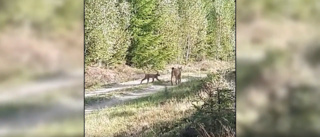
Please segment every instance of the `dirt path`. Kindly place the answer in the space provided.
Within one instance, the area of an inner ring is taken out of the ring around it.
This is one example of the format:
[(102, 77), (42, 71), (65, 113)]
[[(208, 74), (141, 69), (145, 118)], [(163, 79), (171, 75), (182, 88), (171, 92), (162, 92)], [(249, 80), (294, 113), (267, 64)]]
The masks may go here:
[(19, 85), (19, 86), (7, 89), (1, 89), (0, 87), (0, 104), (9, 103), (16, 100), (28, 98), (26, 97), (33, 97), (42, 94), (48, 94), (49, 92), (53, 92), (56, 90), (71, 87), (78, 86), (82, 86), (83, 80), (83, 70), (79, 69), (78, 70), (71, 72), (66, 72), (62, 74), (56, 76), (52, 78), (47, 78), (30, 82), (24, 85)]
[[(99, 101), (85, 106), (85, 113), (87, 114), (106, 108), (121, 104), (127, 101), (147, 96), (156, 93), (165, 89), (166, 87), (169, 88), (175, 87), (176, 86), (171, 86), (170, 82), (170, 75), (164, 75), (159, 77), (160, 80), (165, 81), (165, 84), (159, 85), (157, 85), (149, 84), (142, 88), (137, 87), (141, 86), (140, 81), (142, 80), (127, 81), (129, 82), (120, 83), (112, 86), (108, 88), (101, 89), (94, 91), (89, 92), (85, 94), (85, 99), (97, 97), (110, 93), (116, 92), (120, 90), (130, 90), (125, 93), (126, 94), (112, 96), (110, 99), (106, 100)], [(180, 82), (185, 82), (191, 79), (192, 78), (202, 78), (208, 76), (205, 74), (185, 73), (182, 78)], [(148, 82), (146, 80), (142, 82), (144, 83)], [(133, 88), (137, 88), (138, 89), (131, 89)], [(150, 82), (153, 80), (149, 81)]]

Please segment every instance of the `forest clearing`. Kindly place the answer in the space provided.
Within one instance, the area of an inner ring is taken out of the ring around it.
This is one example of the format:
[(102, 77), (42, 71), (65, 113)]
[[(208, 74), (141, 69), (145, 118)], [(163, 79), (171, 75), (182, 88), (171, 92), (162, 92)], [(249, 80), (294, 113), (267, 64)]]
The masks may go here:
[(207, 136), (235, 136), (235, 9), (235, 1), (231, 0), (145, 0), (119, 0), (115, 1), (93, 0), (85, 0), (85, 136)]

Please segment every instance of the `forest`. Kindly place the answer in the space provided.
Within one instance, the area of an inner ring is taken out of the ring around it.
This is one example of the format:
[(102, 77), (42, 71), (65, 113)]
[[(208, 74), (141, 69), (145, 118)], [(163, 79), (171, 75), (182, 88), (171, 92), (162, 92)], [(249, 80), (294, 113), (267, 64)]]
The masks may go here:
[[(158, 136), (202, 136), (206, 137), (221, 136), (235, 137), (235, 11), (235, 0), (85, 0), (85, 101), (85, 136), (139, 136), (143, 137)], [(170, 74), (175, 70), (180, 77), (179, 82), (174, 84), (170, 81)], [(155, 82), (147, 80), (143, 81), (148, 76), (157, 76)]]
[(168, 64), (174, 63), (183, 64), (205, 60), (217, 60), (230, 61), (235, 59), (235, 2), (231, 0), (136, 0), (85, 0), (85, 62), (86, 66), (96, 65), (109, 67), (118, 64), (125, 64), (136, 68), (149, 69), (162, 69)]

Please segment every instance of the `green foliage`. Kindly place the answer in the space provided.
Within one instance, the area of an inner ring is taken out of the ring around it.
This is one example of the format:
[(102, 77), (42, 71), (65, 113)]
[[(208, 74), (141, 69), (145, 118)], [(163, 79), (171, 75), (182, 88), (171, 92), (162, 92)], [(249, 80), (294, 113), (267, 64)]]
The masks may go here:
[(48, 31), (60, 30), (59, 29), (72, 26), (76, 21), (78, 22), (82, 20), (83, 12), (83, 3), (79, 3), (78, 0), (68, 0), (64, 1), (50, 0), (27, 0), (29, 1), (21, 0), (16, 0), (12, 1), (4, 0), (0, 0), (0, 27), (2, 28), (10, 25), (14, 27), (23, 25), (27, 25), (31, 27), (35, 30), (47, 32)]
[(202, 88), (200, 91), (199, 97), (203, 105), (199, 106), (194, 105), (197, 111), (193, 115), (192, 119), (192, 124), (196, 127), (201, 130), (200, 134), (204, 134), (201, 132), (206, 132), (210, 134), (221, 136), (227, 136), (231, 135), (235, 133), (235, 96), (233, 91), (229, 87), (225, 86), (223, 80), (222, 80), (226, 73), (220, 73), (216, 74), (212, 74), (208, 75), (208, 78), (204, 80), (202, 84)]
[(320, 11), (319, 7), (320, 1), (318, 0), (309, 0), (305, 1), (297, 0), (284, 0), (280, 1), (276, 0), (264, 0), (260, 1), (246, 0), (242, 0), (237, 3), (239, 8), (237, 8), (238, 18), (241, 21), (250, 21), (254, 16), (254, 12), (255, 14), (258, 10), (262, 15), (269, 17), (274, 18), (284, 17), (300, 21), (314, 21), (318, 24), (320, 17)]
[(190, 1), (179, 0), (180, 23), (181, 37), (181, 46), (183, 50), (184, 58), (186, 63), (190, 61), (196, 60), (199, 61), (203, 59), (204, 54), (203, 54), (206, 50), (207, 49), (205, 43), (206, 32), (207, 22), (205, 14), (204, 5), (201, 1), (197, 0), (188, 0)]
[(161, 42), (163, 38), (159, 33), (161, 21), (163, 21), (159, 19), (160, 15), (155, 11), (159, 9), (157, 5), (160, 4), (155, 0), (141, 0), (137, 1), (132, 2), (133, 9), (132, 7), (133, 16), (131, 19), (131, 25), (130, 29), (132, 33), (132, 42), (127, 60), (128, 62), (132, 62), (135, 67), (142, 68), (163, 68), (169, 58), (172, 54), (169, 53), (171, 52), (168, 46), (164, 46)]
[(179, 45), (179, 36), (180, 32), (179, 27), (179, 22), (178, 7), (176, 7), (176, 1), (178, 0), (173, 0), (169, 1), (160, 1), (158, 10), (157, 14), (161, 16), (159, 18), (161, 21), (158, 30), (159, 34), (162, 38), (161, 44), (160, 42), (161, 47), (165, 48), (167, 52), (165, 53), (167, 58), (168, 58), (167, 63), (171, 62), (172, 61), (178, 61), (181, 56), (178, 56), (182, 53), (181, 52)]
[(111, 65), (115, 63), (121, 63), (125, 62), (138, 68), (155, 69), (162, 69), (167, 63), (186, 63), (196, 61), (201, 61), (207, 59), (219, 59), (228, 61), (234, 59), (235, 40), (235, 2), (231, 0), (150, 0), (115, 1), (85, 0), (85, 14), (86, 64), (102, 62), (107, 65)]
[[(214, 17), (211, 17), (211, 19), (215, 19), (214, 26), (216, 27), (215, 30), (210, 31), (212, 36), (208, 35), (209, 36), (208, 38), (209, 42), (213, 43), (217, 44), (216, 45), (213, 52), (216, 54), (216, 58), (218, 58), (224, 60), (234, 60), (235, 39), (235, 3), (231, 0), (216, 0), (214, 4), (211, 12), (215, 12)], [(216, 37), (214, 38), (211, 37)]]
[(129, 17), (130, 15), (129, 10), (129, 6), (128, 2), (116, 3), (112, 1), (94, 0), (85, 0), (85, 45), (86, 45), (85, 49), (86, 63), (97, 63), (101, 61), (108, 65), (118, 63), (124, 60), (129, 42), (130, 37), (127, 29), (129, 25)]

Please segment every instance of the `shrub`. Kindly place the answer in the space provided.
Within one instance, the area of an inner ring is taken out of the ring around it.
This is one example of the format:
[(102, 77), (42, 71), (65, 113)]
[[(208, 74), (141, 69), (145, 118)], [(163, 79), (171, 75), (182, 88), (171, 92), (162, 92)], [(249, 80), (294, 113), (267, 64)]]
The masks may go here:
[(199, 98), (199, 102), (203, 102), (201, 106), (194, 105), (197, 111), (194, 114), (191, 121), (192, 121), (190, 126), (186, 128), (185, 132), (189, 132), (194, 126), (198, 135), (207, 137), (216, 136), (235, 136), (235, 94), (233, 88), (232, 90), (232, 85), (229, 84), (225, 78), (225, 77), (229, 71), (225, 71), (223, 72), (219, 72), (216, 74), (209, 74), (207, 79), (204, 80), (198, 96)]

